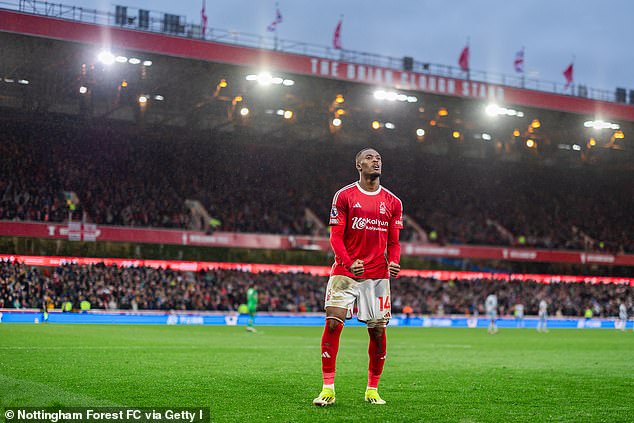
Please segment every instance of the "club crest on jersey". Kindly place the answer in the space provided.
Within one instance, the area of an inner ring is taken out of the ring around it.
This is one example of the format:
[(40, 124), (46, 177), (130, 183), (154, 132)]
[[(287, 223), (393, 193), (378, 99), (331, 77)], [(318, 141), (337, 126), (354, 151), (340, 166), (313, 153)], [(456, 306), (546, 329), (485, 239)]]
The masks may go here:
[(384, 202), (381, 202), (379, 208), (379, 213), (382, 214), (386, 214), (386, 207)]

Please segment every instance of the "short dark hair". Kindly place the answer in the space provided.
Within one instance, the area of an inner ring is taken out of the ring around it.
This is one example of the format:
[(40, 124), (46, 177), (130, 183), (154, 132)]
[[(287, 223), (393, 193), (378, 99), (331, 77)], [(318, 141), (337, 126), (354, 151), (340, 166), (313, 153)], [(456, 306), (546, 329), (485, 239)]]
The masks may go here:
[(358, 162), (363, 153), (368, 150), (373, 150), (377, 151), (373, 148), (371, 147), (368, 147), (364, 148), (357, 153), (355, 157), (355, 163)]

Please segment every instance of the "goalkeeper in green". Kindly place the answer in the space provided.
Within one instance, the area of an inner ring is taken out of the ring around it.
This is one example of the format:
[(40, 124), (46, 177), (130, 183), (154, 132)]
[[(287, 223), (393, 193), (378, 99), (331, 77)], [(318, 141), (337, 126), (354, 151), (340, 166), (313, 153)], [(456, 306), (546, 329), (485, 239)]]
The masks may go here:
[(258, 299), (257, 287), (255, 285), (247, 289), (247, 305), (249, 317), (247, 325), (247, 331), (255, 332), (256, 331), (254, 327), (255, 317), (257, 309)]

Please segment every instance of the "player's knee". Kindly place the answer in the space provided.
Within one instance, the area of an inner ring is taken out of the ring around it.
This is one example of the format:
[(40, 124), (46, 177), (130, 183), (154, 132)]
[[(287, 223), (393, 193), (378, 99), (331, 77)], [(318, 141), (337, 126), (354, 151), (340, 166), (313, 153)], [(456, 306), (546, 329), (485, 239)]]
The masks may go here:
[(371, 337), (378, 341), (379, 340), (383, 337), (385, 336), (385, 325), (380, 323), (376, 323), (372, 324), (368, 324), (369, 332)]
[(337, 318), (335, 318), (329, 317), (331, 318), (327, 318), (326, 325), (328, 330), (331, 332), (335, 331), (340, 325), (343, 325), (343, 321)]

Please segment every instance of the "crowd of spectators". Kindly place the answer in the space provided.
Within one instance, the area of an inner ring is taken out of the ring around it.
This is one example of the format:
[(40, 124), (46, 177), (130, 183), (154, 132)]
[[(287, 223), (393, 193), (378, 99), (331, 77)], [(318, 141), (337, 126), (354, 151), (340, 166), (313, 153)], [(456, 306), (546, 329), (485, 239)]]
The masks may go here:
[[(259, 311), (308, 312), (323, 312), (323, 301), (327, 278), (299, 273), (251, 273), (234, 270), (210, 270), (194, 273), (144, 267), (119, 267), (100, 264), (90, 265), (67, 264), (56, 268), (29, 267), (23, 264), (0, 261), (0, 308), (42, 308), (45, 303), (59, 309), (63, 301), (69, 301), (77, 308), (80, 301), (87, 300), (97, 309), (236, 311), (241, 303), (246, 302), (246, 290), (253, 285), (259, 290)], [(400, 313), (406, 305), (419, 314), (445, 315), (450, 314), (483, 314), (484, 299), (491, 293), (497, 294), (501, 315), (511, 314), (514, 304), (524, 304), (527, 314), (537, 314), (539, 302), (544, 298), (549, 305), (550, 314), (560, 316), (583, 316), (586, 309), (591, 308), (597, 317), (617, 316), (620, 302), (631, 309), (634, 304), (634, 287), (630, 285), (570, 283), (543, 284), (529, 281), (463, 280), (443, 281), (414, 277), (401, 277), (393, 281), (392, 306), (394, 313)]]
[[(183, 131), (88, 126), (83, 128), (70, 124), (22, 124), (15, 122), (0, 129), (0, 220), (63, 221), (69, 218), (69, 208), (63, 193), (74, 192), (79, 199), (72, 217), (104, 225), (179, 228), (190, 228), (193, 219), (185, 199), (199, 200), (211, 216), (220, 220), (219, 230), (226, 231), (289, 234), (307, 234), (315, 231), (316, 225), (304, 216), (306, 207), (326, 223), (332, 195), (338, 188), (358, 178), (352, 158), (360, 146), (333, 145), (297, 140), (261, 139), (253, 140), (237, 134), (209, 136)], [(603, 250), (613, 252), (634, 252), (634, 221), (629, 215), (634, 206), (633, 171), (600, 169), (589, 166), (565, 169), (534, 163), (509, 163), (423, 154), (413, 146), (391, 147), (380, 148), (384, 157), (383, 183), (404, 200), (405, 213), (423, 228), (432, 242), (448, 244), (510, 245), (562, 249)], [(411, 229), (403, 233), (405, 240), (416, 239)]]

